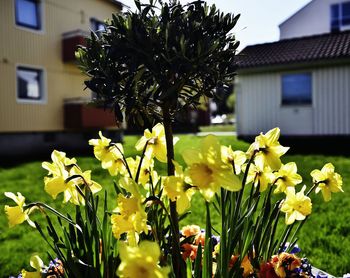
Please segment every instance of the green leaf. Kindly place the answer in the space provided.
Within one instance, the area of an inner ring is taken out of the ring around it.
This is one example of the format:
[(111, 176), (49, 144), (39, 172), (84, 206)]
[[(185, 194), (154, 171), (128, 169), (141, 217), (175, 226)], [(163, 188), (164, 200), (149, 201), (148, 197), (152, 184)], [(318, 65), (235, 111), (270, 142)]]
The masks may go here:
[(203, 277), (211, 278), (212, 276), (212, 265), (213, 261), (212, 254), (212, 244), (211, 223), (210, 214), (209, 203), (205, 201), (206, 209), (206, 221), (205, 242), (204, 254), (203, 265)]
[(190, 258), (189, 257), (186, 261), (186, 277), (188, 278), (192, 278), (192, 263)]
[(201, 277), (201, 273), (202, 257), (202, 248), (201, 243), (199, 243), (197, 251), (197, 255), (194, 263), (194, 277)]

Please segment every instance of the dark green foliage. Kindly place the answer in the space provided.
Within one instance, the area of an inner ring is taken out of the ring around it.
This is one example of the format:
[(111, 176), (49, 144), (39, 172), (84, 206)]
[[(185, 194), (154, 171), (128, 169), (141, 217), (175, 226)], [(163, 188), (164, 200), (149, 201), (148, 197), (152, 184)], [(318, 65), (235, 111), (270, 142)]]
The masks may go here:
[(239, 16), (220, 13), (214, 6), (208, 7), (204, 1), (196, 1), (184, 6), (177, 1), (170, 1), (170, 3), (148, 4), (141, 4), (135, 0), (138, 8), (137, 12), (127, 12), (123, 14), (115, 14), (104, 32), (98, 36), (93, 33), (87, 40), (87, 46), (79, 49), (77, 54), (81, 69), (91, 78), (84, 83), (88, 88), (97, 93), (97, 100), (114, 109), (117, 120), (121, 121), (123, 117), (121, 110), (125, 110), (126, 117), (137, 121), (142, 125), (148, 125), (158, 120), (162, 120), (162, 110), (169, 110), (172, 115), (183, 108), (188, 106), (197, 104), (201, 96), (215, 97), (217, 88), (226, 88), (232, 84), (235, 71), (234, 58), (238, 43), (231, 32), (237, 21)]
[[(42, 206), (51, 211), (54, 215), (58, 216), (56, 225), (52, 221), (48, 213), (46, 216), (46, 230), (36, 221), (36, 227), (39, 232), (51, 249), (48, 253), (51, 258), (58, 257), (63, 263), (65, 267), (65, 277), (116, 277), (116, 272), (119, 261), (116, 239), (112, 236), (112, 229), (110, 224), (110, 214), (107, 207), (107, 192), (105, 192), (103, 215), (103, 221), (101, 222), (98, 216), (98, 208), (99, 196), (94, 197), (88, 189), (85, 194), (86, 206), (75, 206), (75, 220), (68, 214), (68, 219), (57, 211), (44, 204)], [(38, 202), (32, 205), (38, 205)]]

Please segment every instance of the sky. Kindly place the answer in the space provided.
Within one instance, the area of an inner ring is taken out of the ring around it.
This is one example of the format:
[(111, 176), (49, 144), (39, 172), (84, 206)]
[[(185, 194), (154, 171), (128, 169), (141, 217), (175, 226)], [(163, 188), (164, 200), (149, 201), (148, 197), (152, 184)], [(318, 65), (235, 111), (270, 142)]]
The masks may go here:
[[(214, 4), (222, 11), (227, 12), (225, 13), (242, 14), (234, 31), (236, 37), (240, 42), (240, 49), (248, 45), (258, 44), (267, 42), (276, 41), (279, 39), (279, 30), (278, 25), (288, 18), (297, 11), (312, 0), (207, 0), (207, 3)], [(134, 0), (121, 0), (121, 2), (129, 6), (134, 10)], [(185, 0), (180, 0), (183, 4), (191, 1)], [(141, 2), (148, 2), (148, 0), (141, 0)]]

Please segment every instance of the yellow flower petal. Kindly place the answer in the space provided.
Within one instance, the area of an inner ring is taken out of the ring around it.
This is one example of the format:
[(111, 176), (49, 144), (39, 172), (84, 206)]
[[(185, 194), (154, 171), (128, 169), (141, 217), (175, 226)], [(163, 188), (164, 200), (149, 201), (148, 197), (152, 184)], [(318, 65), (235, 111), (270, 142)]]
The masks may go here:
[[(166, 164), (167, 160), (166, 140), (165, 137), (164, 126), (159, 123), (151, 129), (153, 130), (151, 131), (150, 132), (147, 128), (144, 132), (144, 136), (139, 139), (135, 146), (138, 151), (139, 151), (143, 150), (147, 142), (147, 148), (145, 154), (150, 160), (153, 156), (155, 157), (160, 161)], [(176, 142), (176, 140), (174, 140), (174, 145)]]
[(45, 191), (55, 199), (56, 199), (57, 195), (63, 192), (68, 188), (66, 182), (65, 184), (65, 179), (61, 176), (57, 176), (52, 178), (48, 177), (45, 177), (44, 181), (45, 185)]
[(5, 212), (7, 216), (10, 229), (16, 225), (23, 223), (26, 219), (26, 214), (24, 213), (22, 208), (18, 206), (14, 207), (11, 207), (6, 205), (5, 208)]
[(135, 277), (163, 278), (167, 277), (170, 271), (170, 267), (165, 267), (161, 268), (158, 264), (160, 255), (160, 249), (157, 243), (153, 242), (146, 241), (142, 241), (139, 246), (131, 247), (133, 246), (128, 246), (124, 243), (120, 243), (119, 246), (121, 261), (116, 274), (120, 277), (125, 277), (131, 278)]
[(328, 163), (320, 170), (312, 170), (311, 175), (315, 184), (319, 184), (315, 191), (317, 193), (322, 190), (323, 199), (327, 202), (331, 200), (331, 193), (342, 192), (343, 192), (342, 185), (342, 178), (339, 174), (334, 172), (335, 170), (334, 166), (330, 163)]

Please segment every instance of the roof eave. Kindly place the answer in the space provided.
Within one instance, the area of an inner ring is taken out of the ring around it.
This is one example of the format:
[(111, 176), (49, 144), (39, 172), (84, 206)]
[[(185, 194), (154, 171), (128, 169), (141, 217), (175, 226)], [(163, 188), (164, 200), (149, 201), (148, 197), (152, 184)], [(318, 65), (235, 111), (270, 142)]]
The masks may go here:
[(293, 70), (306, 69), (322, 67), (336, 66), (341, 65), (350, 65), (350, 57), (345, 58), (331, 59), (326, 59), (311, 61), (304, 61), (291, 63), (287, 63), (264, 65), (255, 66), (242, 68), (237, 69), (238, 74), (249, 74), (254, 73), (273, 72)]

